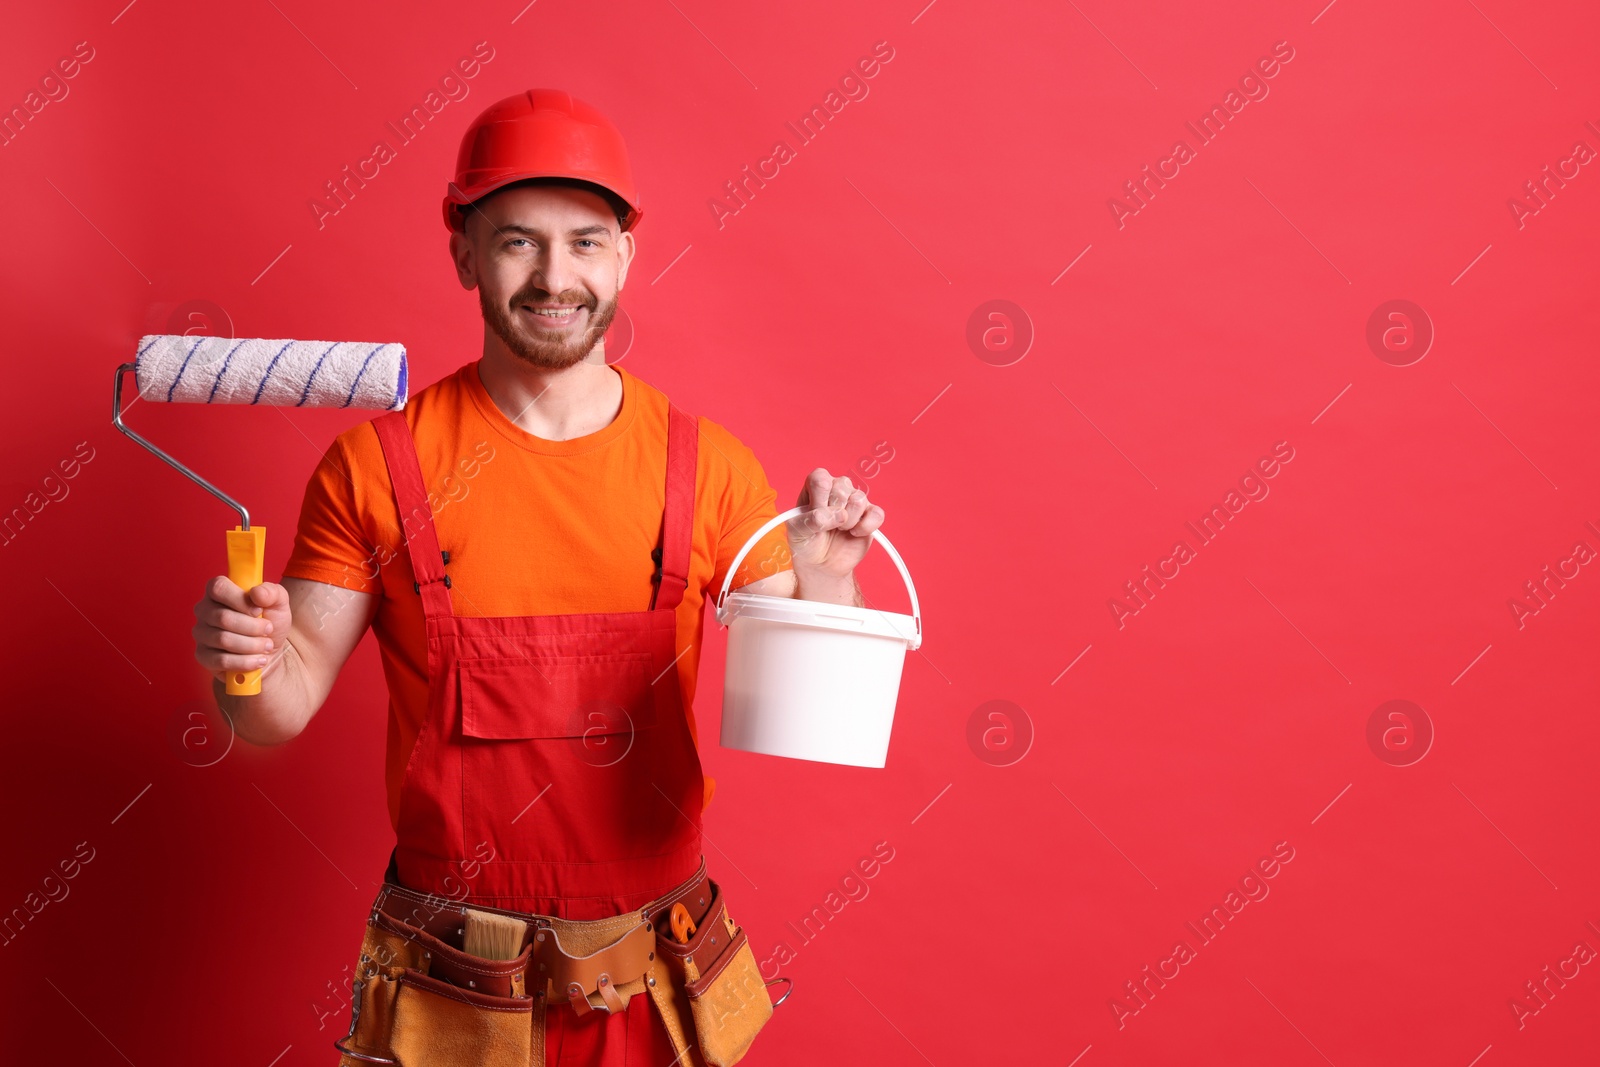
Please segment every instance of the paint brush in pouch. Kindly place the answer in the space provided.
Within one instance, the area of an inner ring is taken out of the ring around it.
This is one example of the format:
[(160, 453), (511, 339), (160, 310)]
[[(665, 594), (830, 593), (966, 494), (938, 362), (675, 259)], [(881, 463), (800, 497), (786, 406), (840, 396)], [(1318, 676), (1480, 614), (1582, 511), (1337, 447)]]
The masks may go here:
[(466, 953), (486, 959), (505, 961), (514, 959), (520, 954), (527, 926), (525, 921), (515, 917), (465, 908), (464, 913), (463, 949)]

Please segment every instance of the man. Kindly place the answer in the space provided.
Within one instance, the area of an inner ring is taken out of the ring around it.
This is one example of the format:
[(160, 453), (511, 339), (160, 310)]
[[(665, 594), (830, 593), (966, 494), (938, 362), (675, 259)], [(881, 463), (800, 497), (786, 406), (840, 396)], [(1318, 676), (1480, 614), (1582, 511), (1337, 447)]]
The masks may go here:
[[(340, 433), (310, 480), (285, 577), (244, 592), (225, 577), (212, 578), (195, 609), (196, 660), (217, 676), (216, 697), (242, 739), (262, 745), (283, 743), (304, 730), (369, 624), (377, 635), (390, 694), (386, 784), (396, 840), (383, 892), (452, 906), (432, 932), (448, 942), (465, 903), (528, 919), (554, 916), (568, 941), (674, 899), (705, 913), (700, 814), (714, 787), (700, 771), (692, 712), (706, 589), (718, 590), (738, 550), (775, 512), (775, 495), (754, 455), (719, 423), (685, 414), (656, 389), (604, 359), (604, 340), (635, 254), (640, 208), (620, 135), (601, 113), (563, 92), (533, 89), (493, 104), (466, 131), (444, 206), (451, 258), (462, 287), (477, 290), (485, 325), (481, 357), (417, 393), (405, 407)], [(648, 974), (586, 975), (587, 989), (548, 986), (530, 963), (521, 995), (471, 1001), (514, 1013), (536, 999), (531, 1057), (566, 1064), (701, 1062), (682, 1055), (686, 1027), (672, 1022)], [(848, 481), (815, 468), (797, 500), (810, 510), (769, 533), (747, 558), (768, 576), (736, 582), (745, 592), (862, 605), (853, 576), (885, 514)], [(402, 1040), (437, 1053), (451, 1041), (445, 1016), (419, 1014), (425, 980), (375, 957), (370, 923), (344, 1063), (395, 1062)], [(453, 952), (412, 934), (435, 918), (413, 907), (410, 926), (385, 925), (403, 951), (432, 943), (431, 967)], [(263, 668), (259, 695), (227, 696), (220, 681), (225, 671)]]

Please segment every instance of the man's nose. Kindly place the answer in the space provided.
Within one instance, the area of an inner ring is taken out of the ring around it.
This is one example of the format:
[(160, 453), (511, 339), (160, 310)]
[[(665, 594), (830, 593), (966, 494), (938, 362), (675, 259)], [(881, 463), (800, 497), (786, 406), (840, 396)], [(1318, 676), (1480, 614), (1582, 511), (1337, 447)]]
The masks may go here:
[(576, 276), (571, 258), (561, 249), (552, 249), (545, 252), (536, 266), (534, 277), (549, 294), (551, 300), (559, 299), (562, 293), (575, 287)]

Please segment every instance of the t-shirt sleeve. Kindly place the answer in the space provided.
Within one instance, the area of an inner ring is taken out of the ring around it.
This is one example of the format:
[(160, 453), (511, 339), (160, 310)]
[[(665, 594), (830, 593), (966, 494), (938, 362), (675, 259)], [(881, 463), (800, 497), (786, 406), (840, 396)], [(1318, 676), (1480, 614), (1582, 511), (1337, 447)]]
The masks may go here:
[[(711, 420), (702, 418), (702, 440), (711, 446), (720, 494), (719, 521), (715, 568), (707, 592), (710, 597), (717, 596), (738, 552), (761, 526), (778, 514), (775, 492), (754, 453), (725, 428)], [(784, 524), (779, 524), (764, 535), (746, 554), (732, 580), (730, 590), (792, 568), (791, 556)]]
[(350, 430), (336, 438), (319, 462), (306, 487), (292, 550), (283, 576), (318, 581), (366, 593), (381, 593), (382, 586), (359, 508), (359, 495), (352, 479), (357, 468), (350, 459)]

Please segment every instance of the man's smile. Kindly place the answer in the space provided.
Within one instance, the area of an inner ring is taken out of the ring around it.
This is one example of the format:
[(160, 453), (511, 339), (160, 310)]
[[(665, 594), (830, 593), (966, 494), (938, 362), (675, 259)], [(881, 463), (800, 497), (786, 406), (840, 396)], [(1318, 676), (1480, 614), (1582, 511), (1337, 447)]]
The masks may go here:
[(523, 304), (518, 309), (528, 314), (543, 327), (561, 328), (574, 324), (577, 320), (580, 312), (588, 313), (586, 305), (546, 305), (540, 306)]

